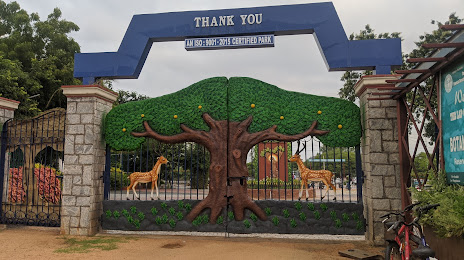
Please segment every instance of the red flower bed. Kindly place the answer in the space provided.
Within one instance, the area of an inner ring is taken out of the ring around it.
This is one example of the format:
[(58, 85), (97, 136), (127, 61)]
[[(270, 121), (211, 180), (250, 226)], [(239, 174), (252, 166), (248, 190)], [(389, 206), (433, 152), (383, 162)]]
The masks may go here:
[(23, 167), (18, 167), (20, 168), (10, 168), (9, 173), (9, 183), (8, 198), (10, 202), (15, 203), (21, 203), (25, 200), (26, 194), (26, 193), (23, 186)]
[(56, 170), (52, 168), (41, 165), (34, 169), (34, 174), (38, 180), (37, 185), (39, 191), (39, 195), (46, 201), (56, 204), (61, 200), (61, 195), (60, 180), (56, 176)]

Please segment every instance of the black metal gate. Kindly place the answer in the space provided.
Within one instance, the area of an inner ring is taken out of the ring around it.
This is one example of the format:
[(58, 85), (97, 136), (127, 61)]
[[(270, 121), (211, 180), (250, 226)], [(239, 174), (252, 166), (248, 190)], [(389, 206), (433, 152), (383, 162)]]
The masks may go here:
[[(306, 166), (315, 170), (329, 170), (334, 174), (332, 179), (337, 191), (330, 189), (325, 197), (327, 187), (321, 182), (311, 182), (306, 189), (300, 202), (298, 196), (302, 187), (299, 170), (296, 163), (289, 162), (290, 157), (297, 151), (296, 142), (285, 142), (271, 141), (260, 143), (250, 150), (247, 157), (248, 176), (246, 180), (247, 196), (266, 212), (269, 221), (259, 221), (256, 215), (247, 210), (243, 221), (235, 220), (233, 211), (228, 204), (214, 223), (208, 221), (210, 209), (203, 210), (192, 222), (184, 220), (194, 205), (207, 197), (210, 191), (209, 184), (210, 157), (207, 148), (195, 143), (164, 144), (149, 138), (136, 151), (114, 151), (107, 147), (106, 168), (104, 175), (104, 195), (102, 225), (104, 230), (189, 231), (239, 233), (338, 234), (363, 234), (365, 229), (362, 201), (362, 173), (359, 147), (325, 147), (317, 138), (308, 138), (301, 141), (305, 146), (300, 155)], [(136, 192), (127, 189), (130, 183), (129, 175), (134, 172), (149, 172), (161, 155), (169, 161), (166, 165), (162, 165), (159, 174), (159, 201), (155, 192), (152, 201), (151, 184), (140, 184), (135, 187)]]
[(64, 109), (53, 109), (39, 116), (26, 120), (9, 120), (3, 124), (1, 135), (0, 174), (0, 200), (2, 204), (0, 211), (0, 223), (9, 224), (19, 224), (43, 226), (60, 226), (60, 220), (62, 180), (63, 157), (64, 159), (65, 121), (66, 113)]

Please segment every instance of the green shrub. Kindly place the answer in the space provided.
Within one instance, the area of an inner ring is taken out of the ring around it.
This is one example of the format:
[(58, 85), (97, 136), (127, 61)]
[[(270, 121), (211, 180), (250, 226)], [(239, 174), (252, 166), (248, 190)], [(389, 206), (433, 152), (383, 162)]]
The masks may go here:
[(166, 224), (168, 221), (168, 216), (165, 214), (163, 214), (162, 218), (161, 216), (162, 224)]
[(110, 219), (112, 216), (112, 212), (109, 210), (107, 210), (106, 213), (106, 218)]
[(113, 217), (116, 219), (117, 219), (121, 216), (120, 215), (119, 211), (115, 210), (113, 213)]
[(359, 215), (355, 212), (354, 211), (351, 215), (354, 220), (358, 221), (359, 219)]
[(167, 204), (164, 202), (161, 203), (161, 208), (165, 210), (167, 209)]
[(341, 228), (342, 227), (342, 223), (341, 220), (337, 219), (335, 219), (335, 227), (337, 228)]
[(302, 207), (302, 204), (300, 202), (296, 202), (294, 205), (297, 210), (300, 211), (301, 211)]
[(343, 221), (345, 222), (349, 221), (349, 215), (347, 213), (343, 213), (342, 216)]
[(425, 204), (434, 204), (439, 203), (440, 205), (437, 209), (428, 211), (427, 214), (423, 214), (421, 218), (421, 223), (432, 227), (439, 236), (444, 237), (462, 237), (464, 234), (464, 186), (452, 185), (448, 185), (446, 181), (446, 175), (443, 173), (439, 173), (437, 178), (433, 173), (429, 175), (430, 187), (421, 191), (419, 191), (414, 188), (411, 189), (414, 199)]
[(123, 216), (125, 216), (127, 218), (129, 216), (129, 212), (127, 210), (123, 209), (122, 212)]
[(205, 214), (201, 216), (201, 220), (203, 224), (207, 224), (209, 222), (209, 218), (208, 215)]
[(316, 220), (318, 220), (322, 217), (321, 216), (319, 211), (314, 211), (313, 214), (314, 212), (314, 216)]
[(197, 216), (192, 222), (192, 225), (196, 226), (196, 227), (200, 225), (202, 223), (202, 219), (201, 216)]
[(250, 224), (249, 220), (244, 220), (243, 223), (245, 227), (246, 229), (247, 227), (247, 229), (251, 227), (251, 222)]
[(178, 206), (178, 210), (182, 210), (184, 206), (184, 202), (180, 200), (177, 202)]
[(170, 227), (173, 228), (176, 226), (176, 221), (174, 219), (170, 219), (169, 222)]
[(276, 226), (278, 226), (280, 221), (279, 220), (277, 216), (274, 216), (272, 219), (272, 223)]
[(137, 210), (135, 206), (131, 206), (133, 207), (130, 207), (131, 212), (134, 214), (136, 214)]
[(129, 180), (130, 173), (123, 172), (120, 168), (111, 167), (110, 174), (110, 189), (113, 190), (121, 190), (121, 189), (130, 185), (130, 178)]
[(254, 222), (256, 222), (258, 220), (257, 216), (253, 213), (250, 214), (250, 219)]
[(313, 203), (308, 203), (308, 205), (307, 206), (310, 211), (314, 211), (315, 209), (315, 207)]
[(321, 206), (320, 207), (322, 210), (323, 211), (325, 212), (328, 208), (329, 207), (325, 204), (323, 203), (319, 205)]
[(139, 211), (138, 216), (141, 222), (142, 221), (143, 221), (145, 217), (145, 214), (141, 212), (140, 213)]
[(176, 216), (179, 221), (181, 221), (182, 220), (184, 216), (183, 216), (182, 212), (177, 212)]
[(268, 214), (268, 216), (272, 214), (272, 213), (271, 209), (267, 207), (266, 209), (265, 207), (265, 212), (267, 216)]
[(228, 217), (230, 221), (234, 220), (234, 213), (230, 211), (228, 213)]
[(290, 221), (290, 224), (292, 228), (295, 228), (297, 225), (296, 221), (294, 221), (296, 220), (292, 218)]
[(283, 212), (283, 214), (285, 218), (289, 218), (290, 215), (288, 210), (286, 209), (284, 209)]
[(158, 215), (155, 219), (155, 223), (158, 225), (159, 225), (163, 224), (163, 221), (161, 217), (159, 216)]
[(334, 220), (337, 218), (337, 215), (335, 211), (333, 210), (331, 210), (330, 213), (331, 219)]
[(174, 208), (172, 207), (170, 207), (168, 211), (171, 215), (175, 215), (176, 212)]
[(223, 224), (224, 219), (223, 216), (219, 216), (216, 222), (216, 224), (220, 225)]
[(157, 215), (158, 214), (158, 210), (154, 207), (152, 207), (151, 210), (151, 212), (153, 215)]
[(190, 212), (192, 208), (191, 204), (190, 203), (186, 203), (185, 205), (184, 203), (184, 207), (188, 213), (189, 212)]
[(134, 219), (132, 222), (132, 223), (138, 230), (140, 227), (140, 221), (138, 219)]
[(305, 221), (307, 217), (306, 216), (304, 212), (300, 212), (302, 213), (299, 213), (299, 216), (302, 221)]

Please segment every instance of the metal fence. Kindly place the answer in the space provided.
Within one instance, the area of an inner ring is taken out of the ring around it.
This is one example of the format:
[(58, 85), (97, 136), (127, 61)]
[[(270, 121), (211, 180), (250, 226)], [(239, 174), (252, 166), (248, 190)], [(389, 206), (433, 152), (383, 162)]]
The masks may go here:
[(0, 223), (21, 224), (45, 226), (60, 226), (60, 220), (62, 177), (63, 158), (65, 121), (65, 109), (55, 109), (37, 117), (27, 120), (9, 120), (3, 124), (2, 131), (0, 162), (0, 200), (2, 204), (0, 211)]
[[(105, 199), (116, 200), (137, 199), (131, 189), (127, 194), (127, 188), (130, 184), (129, 175), (134, 172), (148, 172), (153, 168), (159, 156), (164, 156), (169, 162), (161, 167), (158, 180), (159, 194), (159, 200), (180, 200), (184, 199), (203, 200), (209, 193), (209, 175), (208, 171), (210, 164), (209, 152), (202, 146), (195, 143), (164, 144), (152, 139), (148, 139), (137, 151), (111, 151), (108, 147), (105, 177)], [(248, 176), (247, 181), (248, 196), (253, 200), (282, 200), (291, 201), (298, 200), (301, 184), (299, 171), (296, 163), (289, 162), (289, 158), (296, 153), (296, 142), (276, 142), (262, 142), (249, 151), (247, 159)], [(343, 148), (336, 148), (324, 147), (315, 137), (300, 141), (306, 148), (299, 154), (305, 166), (313, 170), (330, 170), (333, 174), (332, 182), (336, 187), (336, 191), (330, 188), (325, 198), (326, 186), (321, 181), (311, 182), (308, 186), (308, 200), (315, 201), (321, 201), (332, 202), (335, 197), (337, 202), (361, 202), (362, 182), (358, 181), (362, 177), (359, 151), (359, 147)], [(151, 183), (136, 185), (136, 191), (140, 196), (140, 200), (151, 200)], [(306, 200), (306, 190), (304, 186), (302, 200)]]

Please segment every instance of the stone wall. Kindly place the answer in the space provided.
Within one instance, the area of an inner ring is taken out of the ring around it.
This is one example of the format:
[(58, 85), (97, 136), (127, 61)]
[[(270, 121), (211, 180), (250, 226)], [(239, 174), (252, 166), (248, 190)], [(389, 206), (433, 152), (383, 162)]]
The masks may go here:
[(393, 100), (368, 100), (367, 97), (378, 97), (369, 94), (373, 92), (378, 92), (377, 87), (388, 86), (385, 81), (397, 78), (391, 75), (376, 75), (374, 76), (366, 76), (361, 79), (356, 86), (356, 93), (360, 100), (361, 117), (363, 130), (363, 135), (361, 143), (361, 148), (362, 166), (365, 177), (363, 187), (364, 216), (367, 222), (366, 233), (366, 239), (372, 243), (378, 245), (384, 245), (384, 228), (380, 216), (392, 211), (396, 211), (401, 209), (400, 171), (398, 141), (397, 114), (397, 101)]
[(117, 99), (117, 93), (98, 86), (63, 86), (63, 91), (67, 98), (66, 135), (65, 139), (62, 202), (61, 229), (61, 234), (80, 235), (95, 235), (101, 227), (100, 218), (103, 212), (103, 176), (105, 161), (105, 144), (101, 133), (105, 114), (112, 108), (112, 103)]

